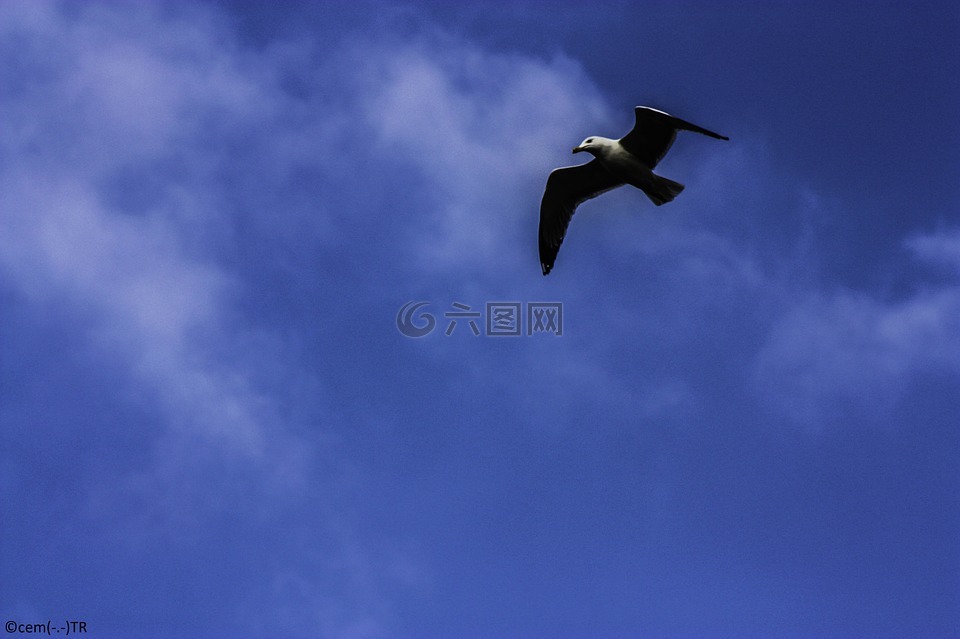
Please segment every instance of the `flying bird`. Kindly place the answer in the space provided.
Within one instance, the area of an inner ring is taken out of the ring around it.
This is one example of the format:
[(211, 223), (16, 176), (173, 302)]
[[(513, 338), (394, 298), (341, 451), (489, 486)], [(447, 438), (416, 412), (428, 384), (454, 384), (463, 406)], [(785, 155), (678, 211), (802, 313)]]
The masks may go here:
[(549, 175), (541, 203), (539, 230), (539, 253), (543, 275), (547, 275), (552, 269), (567, 228), (577, 206), (584, 201), (625, 184), (629, 184), (643, 191), (657, 207), (671, 201), (684, 189), (684, 185), (655, 174), (653, 170), (670, 148), (680, 130), (691, 131), (722, 140), (728, 138), (656, 109), (637, 105), (635, 109), (635, 125), (629, 133), (618, 140), (597, 136), (589, 137), (571, 151), (575, 153), (586, 151), (596, 158), (585, 164), (554, 169)]

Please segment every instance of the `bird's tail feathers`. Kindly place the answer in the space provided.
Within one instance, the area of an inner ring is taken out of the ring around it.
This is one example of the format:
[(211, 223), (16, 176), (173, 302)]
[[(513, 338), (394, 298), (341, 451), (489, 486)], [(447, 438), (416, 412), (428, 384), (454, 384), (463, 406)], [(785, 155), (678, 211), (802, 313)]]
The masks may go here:
[(684, 190), (684, 185), (660, 176), (653, 175), (654, 180), (651, 186), (643, 191), (654, 204), (658, 206), (671, 201)]

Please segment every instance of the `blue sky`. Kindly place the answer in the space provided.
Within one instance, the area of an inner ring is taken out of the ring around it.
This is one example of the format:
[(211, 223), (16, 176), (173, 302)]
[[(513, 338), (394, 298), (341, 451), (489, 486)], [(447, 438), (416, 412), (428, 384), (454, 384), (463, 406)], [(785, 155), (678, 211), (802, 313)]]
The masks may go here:
[[(4, 1), (0, 6), (0, 608), (5, 622), (82, 619), (96, 637), (954, 637), (960, 634), (960, 165), (959, 8), (955, 3), (800, 3), (718, 2), (573, 4), (61, 3)], [(573, 162), (569, 149), (590, 134), (618, 137), (630, 129), (636, 104), (656, 106), (731, 137), (730, 143), (682, 134), (657, 172), (688, 186), (675, 202), (657, 209), (639, 192), (620, 189), (580, 207), (552, 275), (542, 278), (535, 249), (539, 201), (548, 171)], [(413, 340), (397, 332), (396, 312), (414, 299), (440, 320), (456, 301), (482, 310), (486, 301), (563, 302), (563, 336), (474, 337), (465, 326)]]

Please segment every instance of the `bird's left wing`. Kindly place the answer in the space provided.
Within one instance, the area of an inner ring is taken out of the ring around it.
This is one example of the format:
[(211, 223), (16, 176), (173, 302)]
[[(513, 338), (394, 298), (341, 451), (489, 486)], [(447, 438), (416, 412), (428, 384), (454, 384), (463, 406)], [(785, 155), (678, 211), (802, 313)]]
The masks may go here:
[(556, 169), (549, 175), (541, 204), (539, 230), (539, 253), (543, 275), (547, 275), (552, 269), (567, 228), (577, 206), (584, 201), (625, 184), (604, 168), (597, 159), (586, 164)]
[(728, 140), (728, 138), (676, 117), (659, 110), (638, 105), (635, 109), (635, 125), (631, 131), (619, 141), (626, 150), (646, 164), (649, 168), (653, 169), (671, 147), (675, 139), (678, 130), (687, 130), (723, 140)]

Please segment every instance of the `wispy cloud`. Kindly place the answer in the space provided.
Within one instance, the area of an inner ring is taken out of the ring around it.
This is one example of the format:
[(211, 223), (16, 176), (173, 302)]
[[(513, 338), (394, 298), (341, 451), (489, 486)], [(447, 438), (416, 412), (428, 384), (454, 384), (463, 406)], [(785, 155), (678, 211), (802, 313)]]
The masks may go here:
[[(336, 474), (351, 463), (317, 449), (324, 424), (292, 422), (284, 402), (301, 397), (279, 385), (315, 375), (279, 359), (284, 339), (275, 334), (262, 341), (281, 345), (252, 354), (243, 352), (263, 329), (246, 323), (238, 309), (257, 282), (235, 260), (236, 251), (268, 247), (264, 263), (286, 259), (281, 250), (314, 251), (310, 238), (336, 253), (364, 243), (395, 200), (404, 199), (400, 212), (417, 207), (416, 196), (430, 193), (429, 220), (409, 220), (416, 230), (432, 229), (418, 244), (393, 251), (449, 265), (469, 254), (475, 264), (498, 253), (529, 224), (531, 188), (538, 192), (552, 160), (551, 146), (567, 148), (561, 133), (572, 123), (604, 116), (599, 98), (577, 96), (575, 88), (589, 84), (575, 62), (486, 53), (460, 41), (428, 35), (411, 43), (367, 41), (361, 68), (348, 65), (357, 52), (350, 47), (329, 52), (324, 63), (341, 71), (325, 76), (302, 72), (314, 49), (293, 42), (255, 54), (244, 49), (204, 10), (186, 8), (166, 12), (141, 5), (126, 13), (104, 5), (35, 4), (4, 4), (3, 38), (40, 43), (10, 73), (31, 79), (14, 84), (2, 101), (4, 167), (0, 173), (0, 278), (38, 313), (57, 304), (65, 324), (85, 327), (77, 338), (94, 349), (90, 366), (110, 362), (128, 374), (113, 392), (136, 398), (145, 414), (158, 414), (161, 429), (141, 435), (153, 450), (149, 465), (107, 481), (90, 481), (85, 514), (103, 523), (104, 538), (133, 552), (169, 543), (177, 535), (203, 539), (209, 526), (230, 512), (285, 521), (289, 531), (281, 536), (301, 557), (272, 554), (272, 587), (255, 592), (273, 604), (247, 620), (271, 628), (294, 607), (302, 611), (289, 631), (318, 627), (331, 636), (380, 636), (391, 613), (381, 593), (394, 578), (373, 561), (348, 524), (350, 508), (310, 494), (336, 491)], [(404, 170), (394, 182), (398, 192), (374, 192), (384, 210), (356, 210), (326, 225), (328, 202), (355, 199), (358, 181), (341, 182), (343, 167), (374, 164)], [(251, 213), (237, 195), (259, 197), (276, 206)], [(308, 526), (290, 515), (300, 507), (317, 511)], [(427, 186), (419, 192), (404, 186), (418, 172)], [(314, 273), (335, 296), (333, 274)], [(353, 149), (348, 131), (365, 131), (361, 144)], [(305, 91), (292, 93), (284, 82), (295, 76)], [(296, 198), (326, 196), (307, 206)], [(295, 198), (269, 195), (291, 188)], [(332, 144), (338, 161), (322, 155)]]
[[(900, 299), (890, 300), (869, 293), (841, 290), (833, 292), (803, 290), (794, 303), (775, 324), (758, 360), (758, 377), (761, 389), (793, 416), (808, 421), (853, 408), (874, 415), (882, 414), (908, 391), (912, 380), (920, 373), (940, 370), (955, 374), (960, 371), (960, 284), (952, 283), (927, 286)], [(955, 268), (958, 253), (955, 232), (907, 238), (905, 245), (916, 257)]]
[[(4, 220), (2, 261), (8, 281), (41, 304), (54, 298), (71, 300), (80, 313), (93, 313), (98, 325), (91, 337), (116, 356), (126, 360), (132, 372), (151, 385), (172, 421), (206, 434), (244, 454), (256, 456), (264, 444), (258, 394), (210, 358), (205, 342), (232, 329), (227, 312), (236, 280), (190, 243), (190, 234), (204, 228), (202, 208), (211, 198), (209, 192), (184, 190), (172, 177), (140, 211), (110, 204), (110, 185), (133, 167), (181, 155), (185, 144), (197, 152), (205, 119), (251, 118), (253, 97), (261, 91), (241, 66), (223, 57), (212, 36), (182, 23), (169, 23), (163, 32), (152, 29), (156, 15), (121, 23), (118, 15), (95, 5), (81, 10), (82, 20), (62, 18), (52, 5), (38, 4), (16, 10), (8, 5), (7, 33), (38, 38), (49, 46), (45, 73), (4, 100), (5, 128), (11, 132), (7, 150), (10, 161), (2, 173)], [(125, 189), (143, 189), (149, 178), (134, 174)], [(188, 65), (177, 64), (179, 57), (193, 61)], [(206, 158), (216, 161), (216, 150)]]
[(518, 229), (528, 230), (536, 216), (540, 189), (557, 158), (568, 154), (569, 138), (577, 131), (608, 117), (606, 104), (579, 66), (569, 59), (540, 60), (512, 54), (495, 54), (438, 34), (427, 34), (411, 43), (366, 43), (364, 72), (357, 97), (364, 118), (362, 128), (371, 132), (374, 156), (399, 159), (408, 169), (420, 172), (428, 187), (422, 191), (399, 191), (399, 199), (427, 193), (432, 197), (423, 201), (424, 219), (412, 221), (426, 237), (415, 248), (426, 264), (435, 269), (437, 262), (479, 265), (516, 254)]
[[(186, 9), (188, 16), (151, 7), (68, 6), (44, 3), (3, 3), (0, 35), (11, 82), (0, 103), (4, 157), (0, 176), (0, 283), (34, 314), (56, 313), (57, 322), (89, 353), (82, 365), (124, 371), (114, 387), (98, 389), (108, 401), (134, 402), (144, 417), (127, 425), (146, 465), (119, 470), (87, 468), (82, 499), (70, 508), (96, 535), (85, 540), (91, 547), (110, 546), (119, 554), (155, 555), (157, 548), (177, 545), (185, 554), (168, 560), (187, 563), (193, 542), (206, 538), (225, 517), (241, 522), (245, 534), (253, 534), (263, 516), (284, 520), (294, 506), (303, 507), (308, 485), (334, 481), (343, 463), (319, 447), (323, 425), (297, 421), (284, 403), (303, 394), (313, 374), (286, 366), (273, 346), (277, 338), (262, 340), (238, 310), (249, 283), (223, 259), (238, 222), (229, 206), (230, 171), (263, 147), (282, 155), (279, 145), (291, 138), (290, 126), (275, 125), (289, 98), (274, 82), (269, 64), (243, 52), (206, 10)], [(315, 512), (314, 551), (344, 557), (350, 535), (335, 532), (344, 525), (342, 508), (312, 496), (306, 504)], [(331, 635), (356, 626), (349, 588), (328, 579), (316, 587), (335, 602), (320, 607), (320, 597), (300, 597), (297, 605), (316, 608)], [(269, 626), (283, 608), (258, 610)], [(363, 623), (355, 636), (373, 636), (370, 622)], [(301, 389), (282, 388), (288, 379), (298, 380)], [(56, 424), (36, 424), (38, 436)], [(321, 460), (330, 467), (319, 471), (311, 465)], [(22, 42), (27, 50), (9, 55)], [(348, 565), (340, 573), (350, 580)]]
[(951, 268), (956, 272), (960, 272), (960, 230), (943, 230), (929, 234), (919, 234), (906, 239), (906, 247), (915, 257), (924, 261), (931, 265)]

